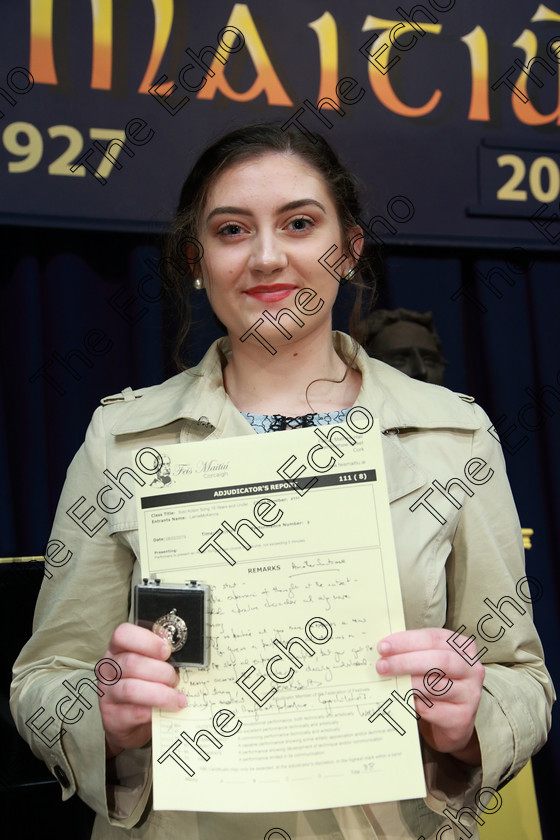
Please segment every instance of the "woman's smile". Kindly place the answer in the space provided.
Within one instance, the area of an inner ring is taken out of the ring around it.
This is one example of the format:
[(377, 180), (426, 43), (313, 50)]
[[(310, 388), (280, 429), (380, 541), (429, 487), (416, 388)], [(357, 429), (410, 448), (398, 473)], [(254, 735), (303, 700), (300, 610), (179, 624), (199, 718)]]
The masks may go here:
[(279, 301), (284, 299), (298, 288), (292, 284), (278, 283), (269, 285), (260, 284), (247, 289), (243, 293), (262, 302), (269, 303)]

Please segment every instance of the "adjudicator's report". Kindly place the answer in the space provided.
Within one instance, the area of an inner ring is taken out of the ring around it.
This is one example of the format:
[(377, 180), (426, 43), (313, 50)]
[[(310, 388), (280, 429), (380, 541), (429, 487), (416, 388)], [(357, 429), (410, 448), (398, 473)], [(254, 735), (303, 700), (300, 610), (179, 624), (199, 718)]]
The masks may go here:
[(367, 720), (396, 689), (402, 697), (411, 687), (410, 677), (380, 677), (375, 670), (377, 641), (386, 635), (405, 629), (378, 422), (365, 409), (354, 407), (343, 424), (159, 447), (156, 473), (138, 493), (142, 577), (161, 580), (161, 586), (196, 581), (210, 586), (209, 665), (205, 668), (180, 668), (181, 688), (188, 698), (186, 708), (175, 714), (153, 709), (153, 788), (155, 809), (254, 813), (322, 809), (426, 796), (417, 727), (410, 726), (402, 736), (380, 716), (372, 724)]

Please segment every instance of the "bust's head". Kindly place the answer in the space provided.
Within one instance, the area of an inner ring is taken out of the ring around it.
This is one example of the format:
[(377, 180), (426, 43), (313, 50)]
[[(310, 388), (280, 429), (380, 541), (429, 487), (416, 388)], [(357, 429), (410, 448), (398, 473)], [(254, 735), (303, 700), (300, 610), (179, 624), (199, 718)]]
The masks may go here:
[(443, 352), (441, 341), (436, 331), (431, 312), (420, 313), (404, 309), (395, 310), (378, 310), (371, 314), (362, 326), (364, 337), (363, 343), (368, 354), (400, 370), (412, 378), (443, 386), (446, 362)]

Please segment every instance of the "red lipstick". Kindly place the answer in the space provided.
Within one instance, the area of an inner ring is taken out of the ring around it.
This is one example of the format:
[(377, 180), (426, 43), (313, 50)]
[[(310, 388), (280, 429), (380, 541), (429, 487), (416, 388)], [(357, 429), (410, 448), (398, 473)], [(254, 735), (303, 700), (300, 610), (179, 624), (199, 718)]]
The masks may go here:
[(244, 294), (266, 303), (274, 302), (282, 300), (290, 295), (297, 287), (292, 284), (283, 284), (279, 283), (270, 285), (260, 284), (245, 290)]

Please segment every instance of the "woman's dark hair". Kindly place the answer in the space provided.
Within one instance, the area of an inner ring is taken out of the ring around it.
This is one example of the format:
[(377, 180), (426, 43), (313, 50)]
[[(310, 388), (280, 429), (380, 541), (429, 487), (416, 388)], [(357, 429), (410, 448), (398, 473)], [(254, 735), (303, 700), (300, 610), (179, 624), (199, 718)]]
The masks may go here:
[[(181, 321), (175, 347), (174, 359), (180, 371), (187, 367), (182, 357), (182, 350), (191, 326), (190, 296), (197, 265), (203, 255), (202, 245), (197, 240), (199, 219), (209, 190), (214, 182), (229, 166), (273, 152), (290, 153), (298, 156), (323, 176), (326, 186), (335, 205), (343, 237), (343, 246), (346, 253), (355, 254), (350, 242), (350, 230), (355, 227), (361, 211), (356, 181), (323, 137), (317, 134), (305, 133), (297, 129), (284, 130), (279, 123), (261, 123), (240, 128), (221, 137), (202, 153), (189, 174), (182, 188), (176, 215), (163, 247), (164, 265), (164, 285), (173, 302), (174, 310)], [(361, 258), (348, 280), (348, 285), (356, 291), (349, 324), (350, 334), (355, 338), (359, 333), (359, 325), (364, 314), (368, 313), (373, 303), (376, 283), (370, 265), (372, 247), (364, 240)], [(365, 274), (367, 279), (361, 279), (360, 274)]]

